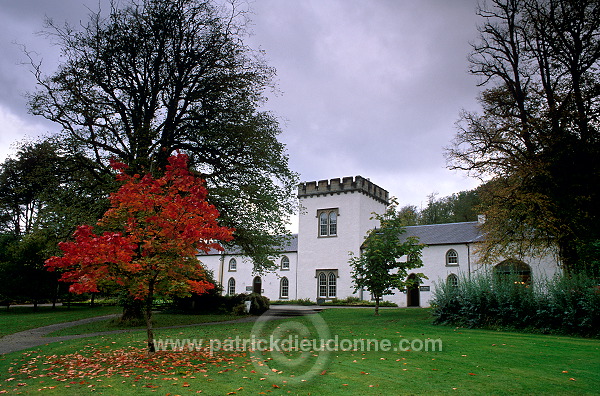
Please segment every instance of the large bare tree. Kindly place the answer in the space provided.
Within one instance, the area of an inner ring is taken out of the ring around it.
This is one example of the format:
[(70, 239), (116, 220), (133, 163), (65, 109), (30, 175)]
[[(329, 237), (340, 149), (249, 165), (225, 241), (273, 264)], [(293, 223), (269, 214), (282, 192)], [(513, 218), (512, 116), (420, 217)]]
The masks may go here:
[(600, 180), (600, 140), (598, 135), (600, 103), (600, 82), (598, 72), (600, 56), (600, 3), (596, 0), (492, 0), (480, 7), (478, 13), (483, 19), (479, 40), (474, 43), (470, 59), (472, 73), (481, 77), (481, 85), (486, 88), (480, 95), (481, 113), (463, 112), (458, 123), (458, 133), (452, 145), (447, 151), (450, 168), (466, 170), (488, 182), (482, 193), (486, 208), (487, 220), (485, 227), (488, 237), (485, 251), (490, 258), (499, 254), (520, 255), (558, 244), (560, 258), (567, 271), (579, 271), (586, 262), (580, 254), (585, 246), (596, 243), (600, 238), (600, 217), (598, 187)]

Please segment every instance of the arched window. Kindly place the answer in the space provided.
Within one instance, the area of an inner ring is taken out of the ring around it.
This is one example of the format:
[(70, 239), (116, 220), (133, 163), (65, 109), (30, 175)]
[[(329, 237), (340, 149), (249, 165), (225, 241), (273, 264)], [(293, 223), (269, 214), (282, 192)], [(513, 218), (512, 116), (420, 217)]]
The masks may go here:
[(322, 212), (319, 217), (320, 219), (320, 231), (319, 235), (322, 236), (328, 236), (328, 216), (326, 212)]
[(322, 271), (318, 276), (318, 296), (321, 297), (327, 297), (327, 276)]
[(516, 284), (529, 285), (531, 284), (531, 270), (530, 266), (523, 262), (515, 259), (508, 259), (494, 266), (494, 275), (497, 280), (504, 281), (510, 281)]
[(454, 287), (458, 287), (458, 279), (457, 275), (453, 274), (449, 274), (446, 281), (449, 286)]
[(458, 266), (459, 264), (458, 257), (458, 253), (453, 249), (451, 249), (447, 251), (446, 256), (446, 266)]
[(237, 269), (237, 262), (235, 258), (232, 258), (229, 262), (228, 270), (231, 271), (236, 271)]
[(337, 236), (337, 231), (338, 229), (337, 224), (337, 220), (339, 213), (337, 207), (332, 209), (320, 209), (317, 211), (317, 215), (319, 223), (318, 237), (333, 237)]
[(280, 265), (281, 270), (289, 270), (290, 268), (290, 261), (288, 257), (287, 256), (283, 256), (281, 259), (281, 267)]
[(288, 298), (289, 296), (289, 281), (287, 277), (283, 277), (280, 281), (280, 298)]
[(332, 271), (328, 271), (326, 272), (322, 271), (318, 273), (317, 277), (318, 281), (318, 297), (323, 298), (332, 298), (336, 297), (337, 291), (337, 276), (336, 272)]
[(336, 212), (333, 211), (329, 213), (329, 235), (332, 236), (337, 235), (337, 216)]
[(236, 283), (234, 278), (233, 277), (229, 279), (228, 283), (227, 294), (230, 295), (235, 295), (235, 289)]
[(335, 297), (336, 295), (336, 275), (333, 273), (329, 273), (328, 278), (328, 297)]

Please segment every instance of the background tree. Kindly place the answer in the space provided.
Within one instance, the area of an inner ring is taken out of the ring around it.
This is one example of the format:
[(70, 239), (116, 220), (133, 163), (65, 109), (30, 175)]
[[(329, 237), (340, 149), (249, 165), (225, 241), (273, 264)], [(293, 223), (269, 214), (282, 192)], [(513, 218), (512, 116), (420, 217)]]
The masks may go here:
[(489, 182), (482, 193), (483, 204), (487, 207), (485, 229), (488, 236), (485, 251), (487, 258), (501, 254), (518, 256), (557, 243), (561, 260), (567, 272), (581, 270), (585, 264), (580, 258), (581, 249), (600, 238), (598, 191), (600, 179), (600, 142), (598, 136), (598, 123), (600, 86), (598, 76), (600, 53), (600, 3), (595, 0), (493, 0), (477, 12), (485, 21), (479, 28), (480, 36), (470, 57), (472, 73), (482, 77), (481, 85), (489, 87), (480, 95), (481, 113), (463, 112), (458, 124), (459, 131), (452, 146), (448, 150), (449, 168), (466, 170)]
[(406, 226), (410, 226), (417, 225), (419, 220), (419, 216), (420, 214), (418, 208), (414, 205), (406, 205), (398, 209), (398, 215), (401, 219), (402, 225)]
[(207, 281), (203, 267), (196, 257), (199, 251), (207, 252), (211, 249), (223, 250), (217, 241), (226, 241), (232, 238), (232, 230), (217, 224), (218, 212), (214, 206), (206, 202), (207, 193), (203, 180), (192, 175), (187, 169), (187, 155), (170, 156), (164, 177), (155, 178), (148, 174), (144, 177), (127, 175), (123, 164), (114, 164), (120, 171), (118, 178), (124, 182), (118, 191), (111, 195), (111, 207), (99, 222), (99, 226), (111, 230), (99, 235), (94, 234), (92, 226), (80, 226), (74, 234), (75, 242), (64, 242), (58, 245), (65, 254), (61, 257), (54, 256), (46, 261), (47, 269), (63, 271), (60, 281), (73, 282), (69, 290), (76, 293), (98, 292), (100, 288), (117, 285), (135, 299), (144, 301), (149, 353), (155, 352), (151, 318), (154, 295), (175, 296), (185, 296), (191, 293), (201, 294), (215, 286)]
[(35, 306), (40, 301), (57, 300), (57, 280), (55, 274), (51, 274), (44, 270), (44, 260), (56, 252), (56, 245), (59, 240), (66, 238), (72, 233), (76, 225), (85, 222), (94, 222), (106, 209), (104, 203), (105, 193), (97, 189), (97, 180), (90, 178), (81, 161), (68, 156), (57, 143), (50, 140), (42, 140), (22, 144), (15, 156), (0, 164), (0, 232), (2, 236), (0, 262), (0, 282), (4, 285), (2, 293), (5, 299), (16, 302), (33, 302)]
[(167, 164), (167, 158), (177, 150), (188, 153), (192, 167), (203, 175), (210, 192), (208, 200), (220, 210), (223, 224), (237, 229), (235, 243), (256, 259), (257, 270), (269, 265), (274, 246), (280, 246), (286, 231), (286, 220), (296, 207), (293, 195), (297, 176), (288, 169), (288, 159), (283, 145), (276, 139), (280, 131), (276, 116), (258, 109), (265, 101), (264, 91), (272, 86), (274, 69), (266, 65), (261, 53), (244, 46), (246, 13), (234, 3), (227, 7), (205, 0), (134, 0), (111, 3), (109, 14), (91, 13), (89, 21), (78, 29), (47, 21), (47, 36), (62, 49), (61, 64), (56, 72), (48, 76), (42, 72), (41, 64), (32, 59), (33, 71), (40, 89), (30, 95), (30, 111), (58, 123), (62, 128), (61, 139), (73, 155), (86, 157), (97, 165), (92, 169), (99, 178), (110, 172), (109, 159), (113, 157), (130, 165), (129, 172), (161, 174)]
[(426, 207), (419, 212), (418, 223), (423, 225), (475, 221), (479, 212), (481, 203), (480, 196), (480, 188), (464, 191), (441, 198), (436, 198), (437, 194), (433, 193), (428, 196), (428, 202)]
[[(355, 290), (364, 289), (370, 292), (375, 300), (375, 315), (379, 315), (379, 304), (383, 296), (392, 294), (394, 289), (401, 289), (412, 286), (407, 279), (408, 271), (422, 266), (421, 253), (423, 246), (419, 244), (417, 237), (409, 237), (402, 243), (400, 238), (405, 231), (402, 215), (397, 211), (397, 203), (393, 198), (384, 215), (374, 214), (374, 218), (380, 222), (379, 226), (369, 231), (362, 246), (360, 256), (356, 257), (352, 253), (349, 262), (352, 268), (352, 277)], [(428, 279), (421, 273), (416, 274), (415, 282), (419, 282), (421, 278)], [(406, 255), (406, 261), (398, 261)]]

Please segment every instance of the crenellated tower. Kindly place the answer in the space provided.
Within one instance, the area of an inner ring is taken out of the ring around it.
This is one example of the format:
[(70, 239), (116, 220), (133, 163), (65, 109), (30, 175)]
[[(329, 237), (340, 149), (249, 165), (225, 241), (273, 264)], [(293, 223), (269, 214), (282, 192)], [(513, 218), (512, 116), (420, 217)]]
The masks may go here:
[(356, 176), (300, 183), (298, 187), (298, 195), (300, 206), (298, 246), (298, 279), (304, 279), (302, 290), (298, 290), (298, 298), (322, 299), (345, 298), (354, 294), (348, 261), (350, 251), (357, 255), (368, 230), (373, 228), (377, 225), (376, 221), (371, 219), (373, 213), (383, 213), (388, 205), (389, 192), (361, 176)]

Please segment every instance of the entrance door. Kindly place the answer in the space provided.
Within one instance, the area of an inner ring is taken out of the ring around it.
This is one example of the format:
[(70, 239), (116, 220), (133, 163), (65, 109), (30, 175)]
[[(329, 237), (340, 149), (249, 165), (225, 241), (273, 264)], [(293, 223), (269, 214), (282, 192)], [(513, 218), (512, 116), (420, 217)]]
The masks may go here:
[(260, 277), (258, 276), (256, 276), (253, 281), (253, 293), (260, 294), (261, 294), (262, 286), (262, 281)]
[[(419, 285), (416, 281), (413, 285), (407, 288), (407, 306), (410, 307), (416, 307), (420, 306), (420, 296)], [(408, 280), (410, 280), (414, 281), (415, 280), (415, 276), (416, 275), (413, 274), (409, 275)]]

